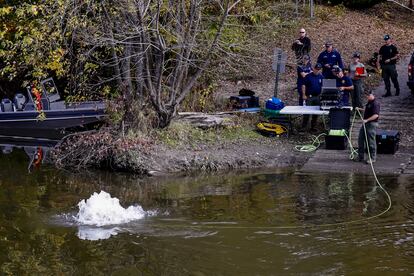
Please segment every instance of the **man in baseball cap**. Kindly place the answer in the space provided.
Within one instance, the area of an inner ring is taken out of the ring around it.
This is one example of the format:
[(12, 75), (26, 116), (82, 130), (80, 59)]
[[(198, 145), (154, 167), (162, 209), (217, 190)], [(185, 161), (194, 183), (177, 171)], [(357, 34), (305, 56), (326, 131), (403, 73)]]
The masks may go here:
[(337, 88), (341, 91), (342, 95), (342, 99), (341, 104), (343, 106), (349, 106), (349, 96), (354, 87), (352, 81), (349, 77), (344, 75), (343, 71), (339, 66), (335, 65), (332, 70), (333, 74), (336, 76), (336, 84)]
[(332, 67), (337, 64), (340, 68), (344, 67), (340, 53), (337, 50), (333, 49), (333, 43), (330, 41), (326, 41), (324, 45), (325, 45), (325, 50), (319, 54), (317, 61), (318, 63), (322, 64), (323, 68), (323, 73), (324, 77), (330, 79), (334, 79), (335, 77), (332, 73)]
[[(312, 70), (312, 72), (305, 77), (302, 87), (302, 97), (306, 105), (311, 106), (320, 106), (319, 96), (322, 90), (322, 81), (324, 78), (321, 72), (322, 66), (320, 63), (316, 63)], [(311, 126), (311, 131), (316, 131), (316, 125), (318, 116), (312, 115)], [(308, 124), (309, 119), (309, 115), (303, 115), (302, 130), (305, 130)]]
[(393, 83), (396, 90), (395, 95), (398, 96), (400, 92), (400, 89), (398, 81), (398, 74), (396, 68), (396, 64), (399, 57), (399, 53), (397, 47), (393, 43), (390, 35), (386, 34), (384, 37), (385, 44), (380, 48), (378, 57), (377, 62), (377, 68), (380, 69), (381, 67), (383, 81), (384, 80), (386, 92), (383, 96), (384, 97), (392, 96), (391, 91), (391, 85), (390, 78)]
[(320, 63), (316, 63), (314, 67), (314, 68), (319, 70), (322, 69), (322, 65)]

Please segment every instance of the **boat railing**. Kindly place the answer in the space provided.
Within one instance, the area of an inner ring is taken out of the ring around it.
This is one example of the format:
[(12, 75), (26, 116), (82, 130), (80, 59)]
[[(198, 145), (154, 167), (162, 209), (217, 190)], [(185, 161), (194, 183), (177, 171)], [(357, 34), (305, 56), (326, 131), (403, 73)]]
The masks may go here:
[(61, 99), (59, 92), (53, 78), (48, 78), (41, 81), (39, 86), (30, 85), (26, 87), (26, 91), (17, 93), (12, 100), (6, 98), (1, 100), (0, 105), (0, 112), (8, 112), (31, 111), (38, 111), (42, 110), (46, 111), (53, 110), (76, 109), (91, 108), (100, 109), (104, 108), (104, 103), (99, 101), (89, 101), (83, 102), (67, 103)]

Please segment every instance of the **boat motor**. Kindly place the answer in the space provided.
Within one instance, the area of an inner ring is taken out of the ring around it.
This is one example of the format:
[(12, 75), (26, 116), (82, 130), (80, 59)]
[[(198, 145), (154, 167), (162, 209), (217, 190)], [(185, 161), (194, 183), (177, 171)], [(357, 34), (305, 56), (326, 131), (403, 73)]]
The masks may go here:
[(26, 98), (23, 94), (19, 93), (15, 95), (14, 100), (14, 104), (15, 106), (17, 111), (22, 111), (24, 108), (26, 102)]
[(10, 99), (6, 98), (4, 98), (3, 100), (2, 98), (1, 104), (1, 108), (2, 112), (11, 112), (15, 111), (13, 109), (13, 104)]

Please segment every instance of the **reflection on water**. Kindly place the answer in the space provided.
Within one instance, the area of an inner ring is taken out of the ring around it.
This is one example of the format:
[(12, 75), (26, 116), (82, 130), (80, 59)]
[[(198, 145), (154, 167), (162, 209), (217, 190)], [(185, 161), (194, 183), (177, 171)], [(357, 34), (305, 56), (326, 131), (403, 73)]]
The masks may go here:
[[(23, 153), (27, 155), (27, 170), (30, 172), (34, 170), (39, 169), (42, 164), (49, 162), (49, 152), (58, 142), (57, 140), (43, 139), (38, 139), (19, 137), (21, 138), (14, 137), (0, 136), (0, 147), (2, 156), (11, 154), (14, 152), (19, 152)], [(16, 156), (19, 153), (15, 153)]]
[[(55, 171), (47, 166), (28, 174), (20, 150), (0, 158), (0, 274), (105, 274), (116, 273), (122, 275), (240, 275), (331, 274), (398, 274), (405, 275), (414, 271), (413, 255), (414, 221), (414, 178), (382, 176), (380, 180), (391, 194), (393, 205), (390, 211), (383, 216), (369, 221), (335, 226), (320, 226), (324, 224), (347, 222), (369, 217), (379, 213), (387, 207), (386, 196), (376, 187), (372, 176), (347, 174), (340, 175), (298, 174), (290, 170), (210, 176), (157, 179), (139, 179), (123, 174), (97, 173), (79, 175)], [(119, 199), (122, 208), (138, 205), (151, 214), (140, 219), (102, 227), (77, 224), (72, 218), (78, 213), (77, 203), (102, 190)]]
[(93, 240), (91, 241), (102, 240), (107, 239), (118, 234), (119, 228), (115, 227), (108, 228), (100, 227), (95, 227), (79, 225), (77, 235), (80, 239), (85, 240)]

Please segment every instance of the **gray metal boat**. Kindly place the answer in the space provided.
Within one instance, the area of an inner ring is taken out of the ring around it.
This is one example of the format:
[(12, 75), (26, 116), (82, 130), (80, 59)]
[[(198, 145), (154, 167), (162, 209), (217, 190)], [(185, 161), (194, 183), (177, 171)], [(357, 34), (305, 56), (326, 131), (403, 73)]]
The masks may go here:
[(106, 116), (105, 111), (105, 103), (101, 101), (93, 101), (74, 103), (66, 103), (61, 99), (53, 79), (50, 78), (40, 82), (41, 90), (32, 87), (28, 87), (26, 92), (16, 94), (13, 100), (5, 98), (0, 103), (1, 110), (0, 115), (0, 135), (26, 137), (37, 137), (60, 138), (64, 136), (68, 131), (83, 128), (103, 121)]

